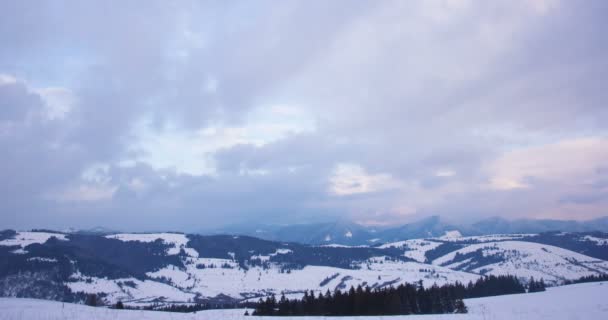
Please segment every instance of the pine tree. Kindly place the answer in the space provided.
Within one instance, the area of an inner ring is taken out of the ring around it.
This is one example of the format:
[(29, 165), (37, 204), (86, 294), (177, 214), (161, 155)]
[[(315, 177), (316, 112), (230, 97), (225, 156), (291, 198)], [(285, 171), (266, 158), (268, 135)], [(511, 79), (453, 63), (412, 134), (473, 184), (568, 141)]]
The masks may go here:
[(543, 279), (541, 277), (541, 279), (538, 284), (538, 287), (539, 291), (546, 291), (546, 286)]
[(528, 292), (536, 292), (536, 283), (533, 277), (531, 277), (528, 284)]
[(536, 292), (541, 292), (546, 290), (546, 287), (543, 279), (542, 279), (538, 281), (534, 280), (534, 278), (531, 278), (528, 285), (528, 291), (529, 293)]
[[(514, 276), (487, 276), (465, 286), (461, 283), (447, 284), (440, 287), (436, 285), (426, 289), (420, 284), (402, 284), (397, 287), (379, 288), (372, 289), (368, 287), (352, 287), (346, 292), (336, 290), (333, 294), (328, 291), (324, 294), (315, 295), (313, 291), (305, 291), (302, 299), (289, 301), (283, 294), (277, 306), (275, 296), (269, 296), (265, 300), (261, 299), (253, 313), (255, 315), (264, 315), (299, 316), (306, 315), (319, 316), (382, 315), (447, 313), (467, 313), (467, 308), (462, 299), (468, 297), (476, 297), (525, 292), (525, 288)], [(544, 281), (531, 279), (529, 285), (531, 290), (541, 290), (544, 286)]]
[(399, 297), (395, 291), (392, 292), (389, 292), (388, 300), (387, 298), (386, 300), (386, 304), (385, 313), (389, 315), (398, 315), (400, 312), (401, 307), (401, 303)]
[(98, 302), (97, 295), (95, 294), (89, 294), (86, 299), (85, 304), (89, 306), (94, 306), (92, 307), (98, 306)]
[(284, 296), (286, 295), (282, 294), (278, 304), (278, 315), (284, 316), (289, 315), (289, 305), (290, 307), (289, 300)]
[(455, 302), (455, 313), (467, 313), (468, 311), (468, 309), (462, 299), (461, 301), (460, 299)]

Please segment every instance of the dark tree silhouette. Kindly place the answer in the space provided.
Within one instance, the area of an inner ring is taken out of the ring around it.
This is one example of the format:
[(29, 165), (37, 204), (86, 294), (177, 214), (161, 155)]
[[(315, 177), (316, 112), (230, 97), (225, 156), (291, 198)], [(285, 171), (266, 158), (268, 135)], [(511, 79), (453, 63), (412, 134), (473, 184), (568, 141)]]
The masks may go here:
[(99, 304), (98, 298), (96, 294), (91, 294), (87, 295), (85, 302), (86, 305), (95, 307), (96, 306), (100, 305)]
[[(420, 314), (459, 313), (467, 313), (467, 308), (462, 299), (466, 298), (518, 293), (525, 293), (526, 291), (523, 285), (513, 276), (489, 276), (470, 283), (466, 286), (460, 283), (448, 284), (441, 286), (434, 285), (428, 288), (424, 288), (421, 283), (415, 284), (402, 284), (396, 287), (373, 288), (360, 286), (356, 288), (352, 287), (344, 292), (337, 290), (332, 294), (329, 290), (324, 294), (315, 295), (313, 291), (305, 291), (302, 299), (289, 300), (282, 295), (277, 305), (274, 295), (259, 301), (253, 315), (308, 316), (395, 315)], [(537, 288), (545, 285), (542, 281), (534, 281), (534, 287)]]

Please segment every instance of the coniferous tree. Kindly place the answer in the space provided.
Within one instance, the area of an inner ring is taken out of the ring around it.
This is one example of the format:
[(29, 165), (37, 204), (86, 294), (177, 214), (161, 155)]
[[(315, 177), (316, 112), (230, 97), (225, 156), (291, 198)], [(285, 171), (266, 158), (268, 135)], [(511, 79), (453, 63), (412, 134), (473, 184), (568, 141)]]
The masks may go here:
[(85, 304), (89, 306), (94, 306), (92, 307), (98, 306), (99, 302), (96, 294), (89, 294), (86, 299)]
[(455, 308), (454, 312), (457, 313), (467, 313), (468, 311), (468, 309), (462, 300), (457, 300), (455, 303)]
[(278, 303), (278, 315), (285, 316), (290, 314), (290, 304), (288, 298), (287, 300), (284, 294), (282, 294), (280, 299)]
[[(466, 313), (467, 309), (462, 299), (472, 297), (517, 293), (525, 292), (525, 288), (514, 276), (489, 276), (478, 279), (475, 283), (464, 285), (460, 283), (448, 284), (441, 286), (434, 285), (426, 289), (420, 284), (402, 284), (396, 287), (374, 288), (352, 287), (346, 292), (336, 290), (333, 294), (328, 291), (324, 294), (317, 294), (313, 291), (305, 291), (302, 299), (287, 300), (283, 295), (277, 305), (274, 295), (260, 300), (253, 314), (258, 315), (292, 315), (331, 316), (376, 315), (420, 314), (441, 313)], [(530, 280), (530, 286), (534, 291), (544, 287), (543, 281)]]
[(537, 292), (541, 292), (546, 290), (544, 281), (542, 279), (538, 281), (534, 280), (533, 276), (529, 281), (528, 288), (528, 292), (530, 293)]

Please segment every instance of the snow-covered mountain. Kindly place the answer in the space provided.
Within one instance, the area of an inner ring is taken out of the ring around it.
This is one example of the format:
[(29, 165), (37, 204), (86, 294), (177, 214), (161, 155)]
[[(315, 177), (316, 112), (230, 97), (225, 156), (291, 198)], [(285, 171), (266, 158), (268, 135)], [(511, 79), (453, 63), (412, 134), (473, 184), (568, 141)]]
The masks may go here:
[(319, 245), (328, 244), (353, 245), (369, 245), (381, 239), (376, 239), (375, 235), (378, 231), (376, 228), (363, 226), (356, 223), (345, 221), (336, 221), (334, 222), (306, 224), (280, 225), (252, 224), (240, 225), (236, 225), (216, 230), (211, 233), (222, 234), (249, 235), (267, 240)]
[(579, 277), (593, 275), (599, 273), (608, 274), (608, 261), (597, 259), (554, 246), (522, 241), (501, 241), (499, 242), (489, 242), (469, 245), (440, 257), (432, 261), (433, 265), (443, 266), (455, 270), (471, 272), (478, 274), (506, 275), (511, 274), (526, 278), (533, 277), (537, 279), (543, 278), (548, 283), (558, 284), (562, 281)]
[(281, 225), (272, 225), (251, 223), (227, 227), (211, 232), (217, 234), (224, 234), (247, 235), (274, 241), (296, 242), (300, 243), (318, 245), (325, 244), (354, 245), (371, 245), (410, 239), (416, 239), (442, 236), (449, 231), (458, 231), (461, 235), (472, 236), (520, 233), (518, 234), (541, 233), (556, 231), (573, 232), (608, 232), (608, 217), (585, 221), (538, 219), (527, 219), (509, 220), (498, 217), (489, 218), (471, 223), (448, 223), (438, 216), (431, 216), (423, 219), (399, 226), (383, 227), (370, 227), (347, 221), (341, 221), (309, 224)]
[(44, 232), (17, 232), (8, 230), (0, 232), (0, 295), (74, 301), (79, 301), (88, 293), (98, 293), (110, 302), (121, 301), (131, 304), (176, 303), (195, 301), (228, 301), (253, 299), (273, 293), (299, 297), (305, 289), (321, 292), (361, 285), (375, 288), (409, 282), (421, 282), (425, 285), (472, 281), (485, 274), (511, 274), (526, 280), (531, 277), (544, 279), (552, 285), (586, 276), (608, 273), (608, 233), (592, 233), (501, 234), (481, 236), (462, 236), (457, 230), (446, 231), (443, 236), (398, 241), (370, 246), (312, 245), (264, 240), (254, 237), (221, 235), (207, 236), (173, 233), (96, 235), (92, 234)]

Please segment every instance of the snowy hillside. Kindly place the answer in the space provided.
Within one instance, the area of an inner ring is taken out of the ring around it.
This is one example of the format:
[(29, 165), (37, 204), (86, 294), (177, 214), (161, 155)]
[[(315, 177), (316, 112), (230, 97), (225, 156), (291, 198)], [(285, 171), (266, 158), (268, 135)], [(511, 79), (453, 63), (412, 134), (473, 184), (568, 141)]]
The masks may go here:
[(1, 240), (0, 242), (0, 246), (11, 247), (16, 247), (14, 251), (16, 253), (25, 253), (25, 250), (22, 249), (32, 244), (43, 244), (51, 238), (56, 238), (60, 240), (66, 240), (65, 235), (60, 233), (40, 232), (17, 232), (13, 237)]
[[(105, 235), (69, 234), (46, 232), (16, 232), (8, 230), (0, 232), (0, 257), (5, 265), (0, 270), (0, 297), (27, 297), (66, 301), (82, 301), (86, 294), (99, 294), (109, 303), (120, 301), (133, 305), (145, 305), (155, 303), (224, 302), (244, 300), (255, 300), (266, 295), (284, 293), (290, 297), (300, 297), (306, 289), (319, 293), (361, 285), (375, 288), (421, 281), (424, 286), (458, 282), (466, 283), (486, 274), (511, 274), (526, 280), (532, 277), (556, 284), (586, 276), (608, 273), (608, 261), (596, 257), (606, 256), (605, 233), (535, 235), (525, 234), (464, 237), (448, 230), (443, 236), (426, 239), (413, 239), (369, 246), (324, 245), (319, 246), (261, 240), (253, 237), (220, 235), (214, 236), (189, 235), (177, 233), (126, 233)], [(593, 257), (578, 252), (589, 252)], [(547, 244), (542, 242), (555, 243), (561, 246)]]
[(404, 250), (403, 255), (412, 259), (419, 262), (426, 262), (426, 254), (428, 251), (433, 250), (440, 246), (443, 243), (435, 241), (422, 239), (413, 239), (410, 240), (388, 243), (380, 246), (380, 248), (395, 248)]
[[(448, 283), (473, 281), (479, 277), (474, 274), (452, 270), (443, 267), (411, 262), (405, 262), (386, 260), (386, 257), (373, 258), (365, 261), (356, 269), (346, 269), (324, 266), (307, 266), (282, 273), (280, 266), (272, 265), (268, 268), (254, 267), (246, 270), (239, 267), (233, 260), (189, 257), (184, 260), (184, 269), (171, 265), (154, 272), (146, 273), (150, 278), (157, 281), (141, 281), (133, 278), (112, 280), (94, 277), (74, 276), (67, 285), (74, 291), (82, 291), (88, 293), (106, 292), (110, 301), (122, 300), (127, 303), (134, 304), (158, 301), (160, 296), (164, 302), (183, 302), (192, 301), (196, 298), (212, 298), (222, 294), (237, 299), (255, 297), (285, 293), (292, 297), (300, 297), (305, 289), (318, 292), (332, 291), (336, 289), (347, 289), (352, 286), (365, 285), (376, 288), (403, 283), (412, 283), (422, 280), (425, 286)], [(132, 283), (131, 287), (123, 284), (128, 282)], [(200, 268), (201, 265), (216, 266)]]
[(505, 275), (510, 274), (526, 279), (532, 277), (538, 279), (542, 278), (549, 283), (559, 283), (564, 280), (573, 280), (580, 277), (600, 273), (608, 273), (608, 262), (590, 257), (564, 249), (553, 246), (535, 243), (519, 241), (503, 241), (501, 242), (490, 242), (470, 245), (433, 260), (433, 265), (440, 265), (452, 269), (482, 274)]
[[(388, 317), (340, 317), (340, 319), (355, 319), (364, 320), (368, 319), (415, 320), (419, 319), (432, 320), (484, 320), (488, 319), (499, 320), (524, 319), (579, 320), (599, 320), (608, 318), (608, 300), (604, 298), (608, 295), (608, 283), (590, 283), (551, 288), (545, 292), (472, 299), (464, 300), (469, 310), (469, 314), (423, 315), (393, 316)], [(113, 320), (117, 319), (126, 320), (150, 320), (171, 319), (175, 320), (256, 319), (285, 319), (312, 320), (325, 319), (325, 317), (264, 317), (244, 316), (244, 310), (240, 309), (232, 310), (211, 310), (188, 314), (184, 314), (148, 311), (114, 310), (103, 308), (96, 308), (80, 305), (30, 299), (0, 298), (0, 320), (82, 320), (86, 319), (105, 320)]]

